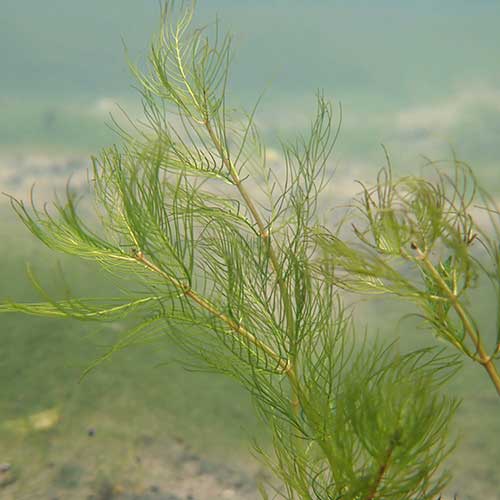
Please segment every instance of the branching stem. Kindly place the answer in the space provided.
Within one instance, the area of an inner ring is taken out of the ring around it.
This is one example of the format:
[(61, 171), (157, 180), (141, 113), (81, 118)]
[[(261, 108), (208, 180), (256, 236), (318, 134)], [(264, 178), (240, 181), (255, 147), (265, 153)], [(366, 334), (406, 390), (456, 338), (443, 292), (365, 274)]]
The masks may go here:
[(281, 358), (273, 349), (263, 342), (255, 337), (254, 335), (220, 311), (212, 304), (193, 290), (189, 286), (184, 284), (174, 277), (165, 272), (144, 256), (143, 252), (137, 252), (135, 256), (136, 260), (154, 272), (160, 275), (180, 290), (184, 295), (229, 326), (233, 331), (241, 336), (248, 342), (249, 342), (276, 361), (277, 364), (283, 373), (287, 374), (288, 378), (295, 376), (292, 373), (292, 368), (288, 360)]
[[(287, 334), (290, 344), (290, 350), (291, 354), (289, 362), (293, 370), (296, 370), (296, 348), (294, 338), (294, 320), (292, 308), (292, 303), (288, 289), (282, 275), (281, 268), (277, 255), (272, 244), (272, 240), (269, 227), (264, 221), (259, 211), (248, 192), (243, 185), (238, 173), (234, 165), (228, 156), (219, 138), (215, 132), (209, 119), (205, 119), (205, 126), (210, 137), (221, 159), (256, 223), (258, 228), (260, 237), (267, 246), (272, 267), (275, 273), (279, 289), (286, 318), (287, 328)], [(297, 392), (297, 378), (292, 384), (292, 405), (294, 413), (297, 415), (300, 410), (300, 404)]]
[(413, 247), (417, 254), (419, 259), (435, 280), (447, 297), (463, 325), (465, 330), (473, 343), (479, 356), (479, 362), (483, 365), (495, 387), (498, 394), (500, 397), (500, 377), (491, 356), (488, 356), (481, 340), (457, 296), (450, 288), (428, 257), (426, 253), (422, 252), (415, 244)]
[(390, 462), (394, 450), (394, 446), (392, 443), (388, 450), (383, 462), (379, 467), (377, 475), (373, 484), (371, 487), (366, 500), (375, 500), (377, 492), (381, 484)]

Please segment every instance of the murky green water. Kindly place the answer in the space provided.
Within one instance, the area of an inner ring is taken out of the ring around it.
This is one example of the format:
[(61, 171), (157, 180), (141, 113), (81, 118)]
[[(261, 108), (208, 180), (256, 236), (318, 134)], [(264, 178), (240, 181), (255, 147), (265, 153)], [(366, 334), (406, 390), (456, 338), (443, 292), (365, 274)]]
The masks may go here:
[[(276, 133), (287, 136), (306, 128), (314, 111), (314, 93), (319, 88), (343, 107), (342, 133), (332, 163), (347, 177), (371, 177), (384, 158), (379, 144), (386, 144), (399, 170), (413, 170), (420, 162), (419, 153), (435, 158), (450, 158), (452, 148), (475, 168), (493, 192), (500, 193), (499, 153), (500, 119), (500, 29), (500, 2), (493, 0), (456, 0), (405, 2), (394, 0), (198, 0), (198, 17), (201, 22), (213, 21), (218, 14), (222, 27), (234, 33), (235, 55), (230, 99), (249, 108), (265, 88), (266, 92), (257, 118), (265, 137), (274, 145)], [(35, 171), (28, 160), (16, 161), (35, 151), (44, 155), (76, 155), (80, 159), (117, 139), (107, 126), (110, 112), (118, 113), (117, 102), (136, 115), (141, 110), (125, 60), (122, 38), (129, 48), (133, 61), (144, 59), (149, 40), (157, 24), (158, 4), (157, 0), (88, 0), (84, 2), (61, 0), (0, 0), (0, 191), (12, 189), (1, 174), (6, 165), (17, 169), (15, 182), (42, 170), (46, 160), (38, 157)], [(498, 452), (488, 440), (498, 426), (494, 416), (499, 408), (484, 380), (466, 371), (453, 388), (471, 397), (460, 416), (464, 445), (452, 462), (458, 472), (454, 484), (457, 492), (479, 491), (481, 484), (490, 495)], [(21, 336), (11, 335), (14, 352)], [(472, 487), (470, 478), (484, 475)], [(476, 410), (476, 403), (484, 409), (482, 417)]]
[[(415, 163), (418, 154), (447, 157), (452, 146), (460, 156), (484, 172), (492, 170), (498, 159), (497, 140), (500, 129), (500, 35), (496, 22), (500, 14), (500, 2), (483, 0), (475, 2), (448, 0), (440, 2), (355, 1), (241, 0), (199, 0), (198, 21), (211, 23), (218, 15), (224, 29), (234, 33), (235, 57), (233, 67), (231, 94), (234, 102), (250, 106), (265, 88), (267, 90), (258, 117), (265, 134), (272, 137), (275, 132), (285, 135), (306, 128), (314, 107), (314, 92), (319, 88), (343, 105), (343, 123), (336, 161), (342, 167), (362, 166), (383, 161), (379, 143), (385, 143), (400, 164)], [(156, 29), (159, 7), (156, 1), (119, 0), (76, 2), (53, 0), (49, 2), (3, 0), (0, 36), (0, 61), (2, 69), (0, 84), (0, 150), (37, 148), (93, 151), (115, 139), (105, 124), (118, 102), (135, 113), (139, 108), (125, 60), (122, 39), (135, 62), (144, 59), (151, 34)]]

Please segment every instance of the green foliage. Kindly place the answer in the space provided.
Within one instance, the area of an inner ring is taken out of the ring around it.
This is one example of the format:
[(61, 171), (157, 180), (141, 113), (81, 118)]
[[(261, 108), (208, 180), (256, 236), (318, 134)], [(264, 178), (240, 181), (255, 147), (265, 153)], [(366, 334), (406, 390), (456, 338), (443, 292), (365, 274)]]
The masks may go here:
[(304, 381), (304, 386), (308, 386), (308, 395), (300, 400), (305, 401), (303, 422), (311, 429), (300, 428), (301, 447), (296, 445), (296, 433), (277, 419), (273, 421), (274, 448), (277, 458), (276, 464), (270, 457), (267, 461), (286, 486), (285, 493), (280, 492), (280, 496), (287, 498), (323, 499), (346, 498), (358, 499), (375, 498), (399, 499), (404, 498), (433, 499), (448, 479), (443, 475), (434, 481), (430, 479), (449, 450), (445, 442), (446, 431), (455, 406), (453, 402), (436, 396), (437, 382), (435, 375), (443, 366), (443, 359), (429, 356), (430, 352), (422, 351), (396, 358), (388, 350), (366, 346), (354, 355), (353, 359), (337, 372), (329, 397), (317, 381)]
[[(322, 228), (313, 229), (314, 238), (323, 249), (322, 265), (330, 269), (329, 280), (342, 288), (364, 293), (389, 293), (412, 301), (419, 307), (421, 316), (436, 335), (485, 368), (497, 391), (500, 395), (500, 379), (495, 364), (500, 352), (500, 324), (498, 316), (488, 336), (480, 334), (478, 324), (469, 311), (472, 292), (480, 280), (489, 282), (496, 304), (500, 304), (499, 243), (499, 212), (493, 200), (478, 184), (470, 167), (455, 159), (452, 175), (437, 165), (430, 163), (434, 175), (427, 178), (411, 176), (394, 181), (390, 164), (379, 172), (377, 185), (372, 188), (363, 187), (362, 195), (354, 202), (350, 220), (358, 245), (347, 244), (336, 234)], [(489, 354), (484, 342), (490, 336), (495, 336)]]
[[(124, 144), (110, 147), (93, 159), (91, 187), (99, 220), (97, 227), (88, 224), (69, 185), (66, 198), (43, 210), (12, 198), (13, 208), (31, 232), (51, 249), (93, 261), (120, 281), (121, 294), (107, 299), (51, 299), (34, 278), (33, 282), (46, 301), (38, 304), (3, 303), (0, 311), (18, 311), (45, 316), (68, 316), (84, 320), (111, 321), (129, 316), (137, 322), (99, 362), (128, 345), (167, 336), (192, 356), (193, 367), (229, 374), (251, 393), (260, 416), (272, 431), (274, 447), (272, 454), (256, 447), (282, 484), (271, 483), (278, 496), (291, 499), (436, 499), (448, 476), (437, 471), (448, 452), (448, 426), (457, 404), (439, 389), (456, 367), (457, 359), (430, 349), (400, 355), (393, 347), (382, 347), (356, 334), (338, 287), (364, 291), (389, 292), (416, 301), (439, 335), (486, 364), (475, 336), (476, 353), (466, 345), (465, 336), (474, 325), (458, 299), (474, 283), (477, 270), (486, 268), (468, 251), (476, 229), (467, 211), (472, 203), (466, 175), (450, 179), (443, 173), (436, 183), (413, 177), (394, 182), (389, 168), (383, 171), (374, 190), (365, 189), (357, 208), (364, 218), (364, 226), (355, 229), (361, 248), (340, 239), (338, 234), (317, 225), (318, 199), (327, 179), (327, 162), (338, 134), (332, 105), (319, 93), (310, 132), (293, 143), (283, 143), (284, 173), (267, 168), (265, 150), (252, 115), (227, 109), (226, 99), (231, 51), (229, 37), (220, 37), (218, 28), (191, 29), (192, 7), (177, 10), (166, 2), (160, 32), (152, 45), (146, 73), (133, 66), (143, 100), (145, 123), (132, 123), (130, 129), (116, 125)], [(497, 287), (498, 249), (484, 231), (480, 235), (496, 266), (488, 275)], [(398, 259), (418, 267), (420, 282), (394, 262)], [(434, 266), (427, 255), (440, 244), (447, 254)], [(251, 178), (262, 183), (259, 198), (249, 188)]]

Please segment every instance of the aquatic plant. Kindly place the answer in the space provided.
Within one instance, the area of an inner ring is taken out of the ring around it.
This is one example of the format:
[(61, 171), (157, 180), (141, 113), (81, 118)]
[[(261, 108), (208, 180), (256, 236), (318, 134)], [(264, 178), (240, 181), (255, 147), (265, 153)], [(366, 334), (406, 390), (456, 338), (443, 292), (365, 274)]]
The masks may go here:
[[(405, 354), (355, 331), (351, 308), (345, 307), (340, 289), (392, 293), (415, 302), (434, 332), (483, 366), (499, 388), (493, 357), (487, 355), (477, 328), (463, 301), (463, 294), (473, 286), (478, 272), (486, 273), (498, 293), (498, 244), (476, 226), (469, 211), (478, 189), (469, 189), (470, 171), (457, 164), (455, 178), (439, 172), (437, 183), (416, 177), (393, 181), (390, 168), (382, 170), (375, 188), (365, 188), (354, 213), (354, 234), (361, 246), (342, 234), (343, 225), (329, 228), (318, 220), (320, 194), (329, 181), (328, 162), (339, 132), (333, 105), (320, 94), (309, 134), (282, 143), (283, 169), (273, 168), (266, 164), (266, 149), (254, 120), (255, 112), (238, 112), (227, 106), (231, 37), (221, 36), (219, 27), (192, 28), (193, 5), (178, 9), (166, 1), (159, 33), (152, 42), (146, 71), (131, 64), (142, 98), (145, 120), (116, 126), (122, 142), (94, 157), (88, 185), (94, 197), (99, 224), (88, 223), (69, 185), (65, 199), (42, 209), (11, 198), (13, 208), (30, 231), (49, 248), (99, 263), (103, 270), (120, 279), (121, 295), (107, 300), (68, 298), (62, 301), (51, 298), (33, 276), (33, 282), (45, 300), (36, 304), (4, 303), (0, 310), (92, 321), (114, 321), (128, 316), (137, 323), (91, 369), (120, 349), (142, 342), (166, 338), (184, 348), (197, 368), (221, 372), (236, 379), (253, 397), (256, 408), (272, 435), (272, 451), (256, 439), (255, 448), (276, 478), (260, 489), (265, 499), (272, 493), (287, 499), (429, 499), (438, 497), (449, 476), (440, 466), (450, 450), (448, 428), (457, 403), (441, 390), (457, 366), (457, 357), (429, 347)], [(493, 261), (493, 272), (468, 250), (475, 241), (482, 244)], [(419, 278), (397, 265), (398, 258), (419, 270)], [(485, 209), (493, 223), (497, 214), (490, 204)], [(439, 257), (431, 254), (439, 246)], [(363, 226), (355, 217), (361, 213)]]
[[(377, 185), (370, 188), (362, 186), (362, 193), (352, 204), (353, 212), (349, 218), (356, 244), (346, 244), (335, 234), (319, 229), (315, 231), (316, 240), (324, 250), (322, 262), (330, 267), (329, 280), (342, 288), (361, 293), (389, 294), (413, 302), (420, 310), (419, 316), (435, 335), (484, 368), (500, 397), (500, 378), (496, 364), (500, 353), (500, 269), (500, 242), (499, 212), (494, 199), (478, 184), (471, 167), (455, 158), (452, 170), (440, 168), (439, 164), (431, 161), (425, 167), (432, 169), (428, 177), (409, 176), (394, 180), (390, 162), (379, 172)], [(481, 331), (477, 320), (472, 313), (473, 293), (479, 284), (486, 289), (488, 285), (497, 306), (489, 334), (493, 333), (495, 338), (491, 339)]]

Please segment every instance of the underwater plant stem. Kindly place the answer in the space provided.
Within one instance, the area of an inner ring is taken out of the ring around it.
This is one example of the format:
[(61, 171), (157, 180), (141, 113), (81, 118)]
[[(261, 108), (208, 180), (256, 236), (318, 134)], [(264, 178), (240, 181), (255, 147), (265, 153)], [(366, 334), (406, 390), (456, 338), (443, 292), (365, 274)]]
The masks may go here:
[(184, 295), (229, 326), (233, 331), (255, 346), (276, 361), (282, 372), (286, 374), (290, 378), (289, 373), (292, 369), (289, 361), (280, 357), (273, 349), (266, 344), (255, 337), (254, 335), (220, 311), (212, 304), (193, 290), (187, 285), (183, 284), (179, 280), (165, 272), (145, 257), (142, 252), (138, 252), (135, 256), (136, 260), (154, 272), (160, 275), (176, 287), (182, 291)]
[[(289, 363), (295, 372), (297, 360), (294, 330), (295, 330), (292, 303), (288, 289), (282, 275), (281, 268), (278, 258), (273, 246), (269, 227), (264, 221), (259, 211), (248, 192), (243, 185), (239, 175), (234, 165), (228, 156), (219, 138), (216, 134), (208, 118), (203, 122), (210, 138), (229, 173), (233, 181), (256, 223), (259, 231), (260, 236), (267, 247), (272, 267), (275, 273), (286, 318), (287, 330), (287, 334), (290, 344), (290, 354)], [(296, 388), (296, 384), (291, 383), (292, 391), (292, 408), (296, 416), (300, 411), (300, 403)]]
[(470, 320), (465, 310), (459, 301), (457, 295), (453, 292), (437, 270), (426, 254), (417, 247), (415, 247), (419, 259), (431, 274), (447, 297), (463, 325), (465, 330), (475, 346), (479, 359), (480, 364), (483, 365), (495, 387), (498, 395), (500, 396), (500, 377), (491, 356), (487, 354), (480, 338)]
[(394, 446), (392, 445), (388, 450), (383, 463), (379, 467), (377, 475), (373, 484), (365, 500), (374, 500), (381, 483), (386, 472), (394, 450)]
[(225, 153), (225, 151), (210, 122), (206, 120), (205, 125), (212, 141), (238, 190), (256, 223), (259, 230), (259, 234), (263, 241), (267, 244), (269, 255), (273, 269), (277, 277), (278, 284), (284, 305), (287, 321), (288, 331), (290, 338), (294, 323), (292, 314), (290, 297), (282, 276), (281, 269), (276, 253), (272, 244), (270, 232), (260, 213), (248, 192), (243, 185), (241, 180), (235, 167)]

